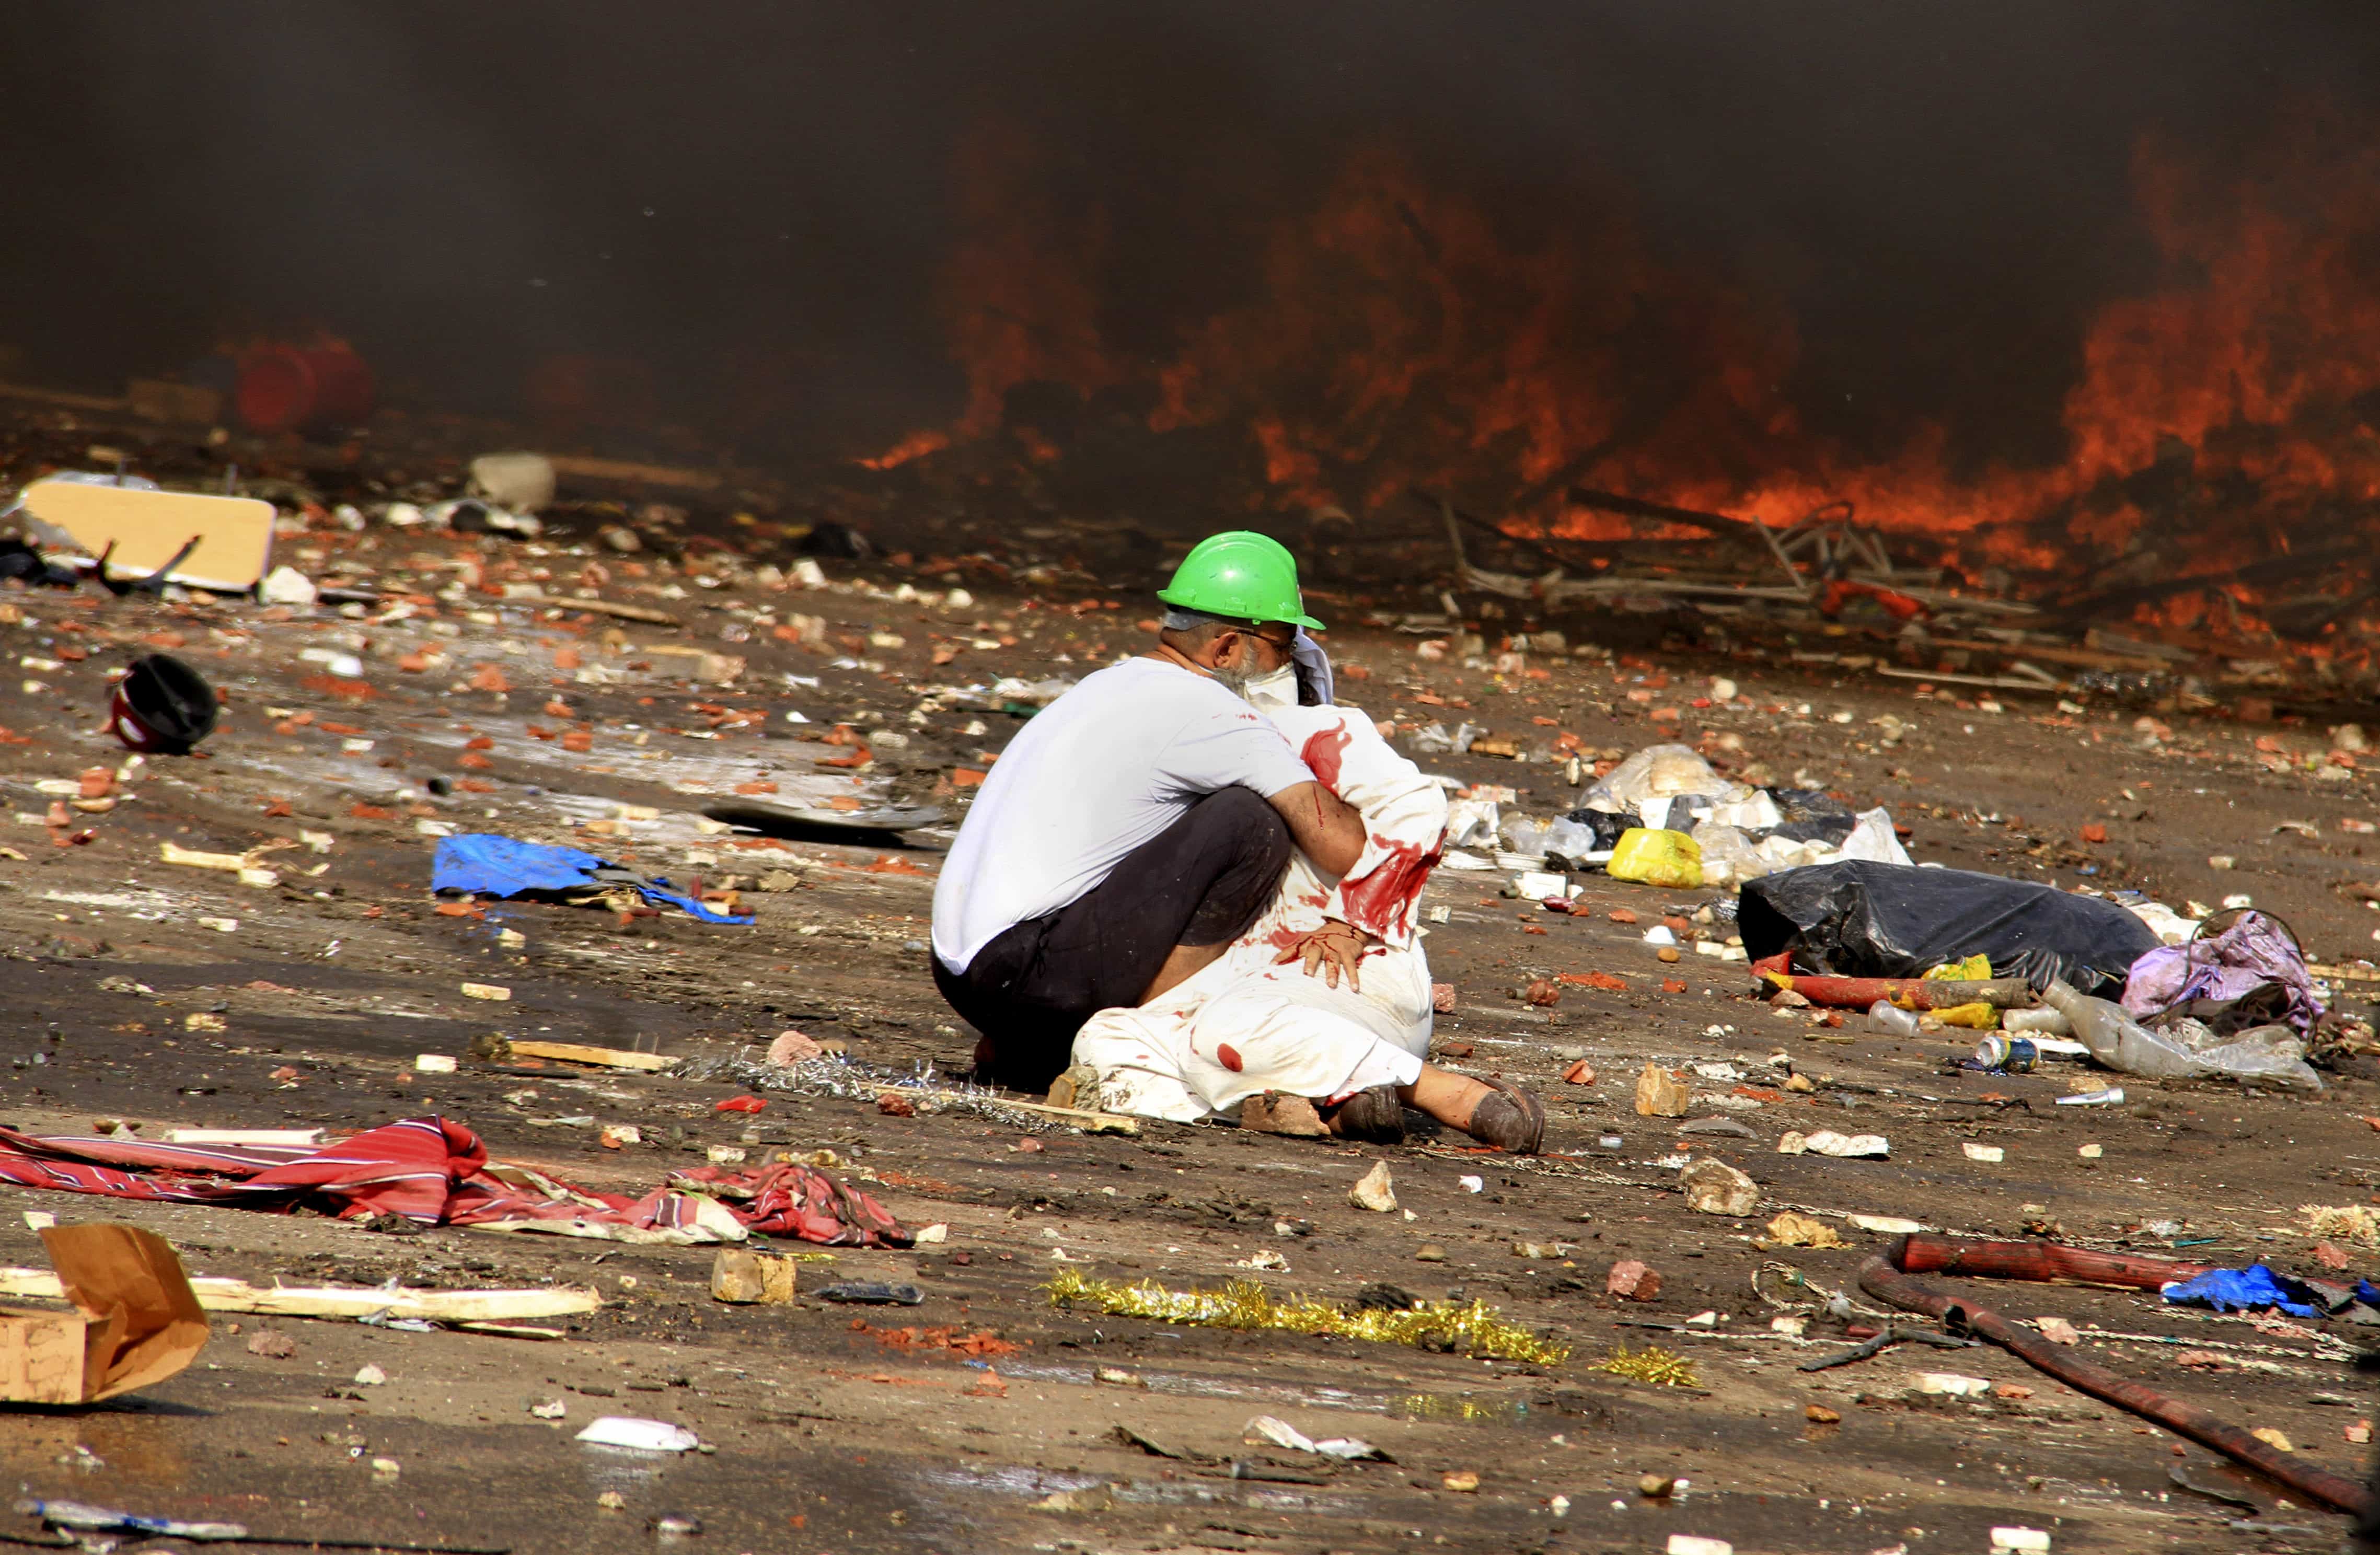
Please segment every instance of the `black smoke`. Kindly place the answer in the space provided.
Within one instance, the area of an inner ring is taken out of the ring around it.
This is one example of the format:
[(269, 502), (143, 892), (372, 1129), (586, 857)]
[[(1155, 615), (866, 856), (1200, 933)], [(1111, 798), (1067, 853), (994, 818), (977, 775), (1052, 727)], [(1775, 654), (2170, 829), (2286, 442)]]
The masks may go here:
[(953, 147), (990, 119), (1026, 126), (1051, 150), (1049, 182), (1065, 202), (1102, 212), (1124, 286), (1102, 322), (1111, 338), (1162, 357), (1180, 328), (1255, 285), (1249, 236), (1318, 190), (1354, 145), (1383, 142), (1525, 234), (1629, 207), (1660, 253), (1783, 298), (1803, 341), (1791, 395), (1817, 431), (1883, 450), (1921, 419), (1948, 420), (1968, 458), (2052, 456), (2083, 319), (2151, 267), (2127, 183), (2134, 142), (2155, 132), (2220, 164), (2299, 103), (2333, 103), (2349, 124), (2380, 124), (2380, 21), (2367, 5), (2027, 3), (1984, 6), (1317, 3), (808, 5), (237, 3), (24, 2), (0, 11), (10, 175), (0, 280), (17, 375), (105, 392), (129, 373), (170, 371), (244, 336), (329, 329), (355, 341), (395, 396), (420, 407), (518, 414), (534, 363), (578, 357), (640, 414), (786, 458), (862, 451), (955, 412), (962, 388), (932, 296), (952, 237)]

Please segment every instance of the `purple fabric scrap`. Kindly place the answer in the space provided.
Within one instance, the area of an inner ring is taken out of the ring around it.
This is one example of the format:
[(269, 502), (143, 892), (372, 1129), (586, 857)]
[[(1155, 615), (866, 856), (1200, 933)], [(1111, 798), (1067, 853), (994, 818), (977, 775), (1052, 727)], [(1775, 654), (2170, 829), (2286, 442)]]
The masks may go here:
[(2235, 1001), (2266, 981), (2281, 985), (2289, 993), (2288, 1023), (2302, 1036), (2324, 1013), (2302, 955), (2282, 927), (2266, 914), (2249, 911), (2217, 935), (2180, 946), (2161, 947), (2144, 954), (2131, 968), (2121, 1001), (2124, 1010), (2143, 1020), (2186, 1002), (2203, 999)]

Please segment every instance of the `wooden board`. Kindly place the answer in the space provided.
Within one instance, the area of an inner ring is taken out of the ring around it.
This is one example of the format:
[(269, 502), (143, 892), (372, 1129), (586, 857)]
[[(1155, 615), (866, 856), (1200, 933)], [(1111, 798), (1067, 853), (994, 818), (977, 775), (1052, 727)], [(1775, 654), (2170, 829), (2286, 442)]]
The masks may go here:
[(608, 1067), (652, 1072), (673, 1068), (680, 1060), (673, 1057), (578, 1044), (532, 1040), (515, 1040), (509, 1044), (514, 1056), (560, 1061)]
[(276, 512), (271, 504), (259, 500), (42, 480), (25, 489), (22, 498), (34, 518), (64, 531), (95, 557), (115, 541), (109, 570), (114, 577), (144, 577), (168, 563), (194, 537), (201, 543), (169, 577), (171, 581), (219, 590), (245, 591), (261, 580), (269, 564)]

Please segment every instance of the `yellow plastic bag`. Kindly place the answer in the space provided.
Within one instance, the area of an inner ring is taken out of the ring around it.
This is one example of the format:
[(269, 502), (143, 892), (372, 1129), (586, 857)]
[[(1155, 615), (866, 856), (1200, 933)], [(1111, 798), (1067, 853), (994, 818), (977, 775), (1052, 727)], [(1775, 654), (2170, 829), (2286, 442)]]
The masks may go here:
[(1671, 888), (1695, 888), (1704, 884), (1699, 846), (1689, 834), (1667, 830), (1631, 828), (1620, 836), (1606, 869), (1610, 878)]
[(1924, 974), (1924, 980), (1989, 980), (1993, 975), (1988, 956), (1979, 953), (1960, 961), (1946, 963), (1933, 967)]
[(1932, 1011), (1936, 1018), (1945, 1025), (1980, 1030), (1998, 1029), (2001, 1014), (1997, 1007), (1984, 1001)]

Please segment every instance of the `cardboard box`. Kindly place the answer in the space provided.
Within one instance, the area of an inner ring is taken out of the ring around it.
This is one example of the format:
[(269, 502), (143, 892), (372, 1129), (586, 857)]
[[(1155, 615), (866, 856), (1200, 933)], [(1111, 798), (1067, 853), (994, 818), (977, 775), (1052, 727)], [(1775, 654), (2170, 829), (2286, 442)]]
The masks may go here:
[(43, 1230), (42, 1238), (74, 1313), (0, 1307), (0, 1402), (55, 1405), (92, 1403), (163, 1380), (188, 1367), (209, 1338), (208, 1321), (170, 1244), (152, 1233), (128, 1226), (101, 1223)]

